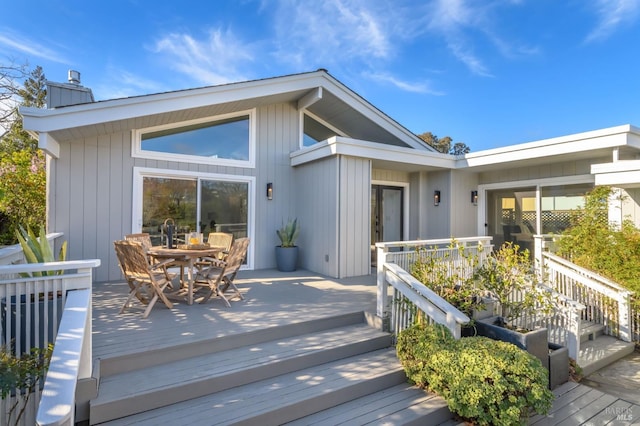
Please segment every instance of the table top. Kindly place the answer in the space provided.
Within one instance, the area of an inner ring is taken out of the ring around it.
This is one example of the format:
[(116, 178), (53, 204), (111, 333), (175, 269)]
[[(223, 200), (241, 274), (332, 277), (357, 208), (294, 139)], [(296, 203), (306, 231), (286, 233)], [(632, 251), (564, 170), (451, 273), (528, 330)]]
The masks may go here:
[(175, 256), (188, 257), (195, 257), (212, 256), (224, 250), (223, 248), (213, 247), (206, 245), (200, 245), (196, 246), (180, 246), (170, 249), (163, 246), (153, 246), (147, 251), (151, 254), (158, 256), (167, 256), (171, 257)]

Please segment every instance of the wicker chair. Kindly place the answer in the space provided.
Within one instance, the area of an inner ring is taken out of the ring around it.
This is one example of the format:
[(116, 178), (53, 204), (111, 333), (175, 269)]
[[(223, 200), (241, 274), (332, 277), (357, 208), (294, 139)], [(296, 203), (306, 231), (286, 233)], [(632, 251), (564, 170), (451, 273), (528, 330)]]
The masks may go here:
[(204, 303), (208, 301), (213, 294), (217, 295), (230, 307), (229, 299), (223, 294), (230, 288), (234, 291), (234, 295), (239, 297), (242, 301), (243, 296), (233, 282), (238, 272), (246, 257), (249, 244), (249, 238), (240, 238), (234, 241), (225, 260), (214, 259), (210, 257), (208, 266), (201, 269), (196, 275), (195, 284), (196, 287), (203, 287), (208, 291), (199, 303)]
[(114, 246), (121, 270), (130, 288), (130, 292), (126, 301), (119, 312), (123, 313), (134, 297), (147, 306), (142, 317), (146, 318), (159, 298), (170, 310), (174, 306), (167, 298), (163, 291), (171, 282), (166, 276), (164, 269), (174, 259), (167, 259), (162, 262), (151, 264), (142, 243), (138, 241), (123, 240), (114, 242)]

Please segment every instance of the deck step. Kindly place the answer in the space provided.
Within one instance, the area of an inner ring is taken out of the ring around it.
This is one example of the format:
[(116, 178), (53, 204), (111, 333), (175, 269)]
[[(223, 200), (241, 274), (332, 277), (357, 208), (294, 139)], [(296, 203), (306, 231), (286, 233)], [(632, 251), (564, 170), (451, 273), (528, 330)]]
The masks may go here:
[[(223, 337), (211, 345), (213, 352), (180, 359), (162, 364), (152, 363), (147, 367), (134, 370), (123, 368), (123, 372), (101, 375), (100, 379), (98, 397), (90, 402), (90, 423), (95, 424), (188, 400), (254, 382), (333, 361), (390, 347), (391, 336), (363, 323), (361, 315), (361, 322), (282, 338), (238, 347), (234, 344), (228, 344)], [(243, 338), (231, 337), (229, 339), (243, 342)], [(218, 350), (215, 343), (226, 349)], [(253, 336), (261, 340), (263, 336)]]
[(264, 328), (251, 332), (232, 334), (219, 338), (204, 339), (190, 343), (177, 345), (169, 340), (163, 345), (155, 345), (152, 352), (145, 348), (134, 348), (128, 353), (99, 360), (99, 378), (136, 370), (196, 356), (218, 352), (274, 340), (355, 324), (372, 321), (371, 316), (361, 311), (357, 311), (338, 315), (306, 321), (301, 321), (283, 325)]
[(635, 347), (634, 343), (628, 342), (624, 342), (614, 337), (603, 335), (594, 340), (590, 340), (581, 344), (577, 363), (582, 369), (585, 377), (600, 369), (605, 367), (618, 360), (632, 353)]
[(338, 424), (359, 425), (371, 424), (404, 425), (414, 425), (434, 424), (453, 420), (453, 416), (444, 400), (433, 394), (408, 384), (401, 384), (339, 405), (285, 424), (289, 426), (333, 426)]
[(580, 339), (581, 343), (586, 342), (592, 340), (596, 340), (597, 337), (604, 335), (605, 325), (599, 324), (589, 321), (582, 321), (580, 328)]
[[(377, 392), (406, 382), (406, 377), (397, 359), (393, 347), (372, 352), (292, 372), (272, 378), (258, 381), (209, 395), (105, 423), (109, 425), (135, 425), (139, 426), (164, 424), (255, 425), (281, 425)], [(348, 424), (359, 424), (359, 421), (349, 421)]]

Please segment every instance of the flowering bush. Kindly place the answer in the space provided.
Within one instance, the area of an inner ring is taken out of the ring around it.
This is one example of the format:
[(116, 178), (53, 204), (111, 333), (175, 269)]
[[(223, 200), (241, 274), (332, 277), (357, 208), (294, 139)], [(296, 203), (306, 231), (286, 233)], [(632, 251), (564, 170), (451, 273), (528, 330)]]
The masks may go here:
[(0, 213), (5, 217), (0, 229), (0, 243), (11, 244), (16, 243), (15, 234), (19, 224), (37, 229), (46, 220), (46, 183), (44, 154), (40, 151), (25, 150), (17, 151), (0, 157)]

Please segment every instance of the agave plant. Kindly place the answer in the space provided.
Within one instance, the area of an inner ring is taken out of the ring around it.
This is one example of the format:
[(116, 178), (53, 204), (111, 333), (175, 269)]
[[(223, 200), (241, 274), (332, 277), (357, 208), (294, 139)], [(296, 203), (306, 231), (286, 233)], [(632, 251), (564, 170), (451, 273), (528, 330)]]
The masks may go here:
[(292, 220), (289, 220), (288, 223), (278, 230), (276, 232), (281, 242), (281, 247), (294, 247), (299, 234), (299, 227), (296, 219)]
[[(40, 226), (39, 237), (29, 228), (26, 231), (21, 225), (18, 231), (16, 229), (16, 235), (23, 250), (27, 263), (42, 263), (58, 261), (64, 261), (66, 257), (67, 241), (63, 242), (57, 259), (55, 258), (52, 250), (46, 237), (44, 226)], [(54, 275), (58, 275), (62, 271), (47, 271), (43, 272), (34, 272), (33, 276)], [(27, 276), (32, 276), (27, 274)]]

